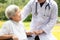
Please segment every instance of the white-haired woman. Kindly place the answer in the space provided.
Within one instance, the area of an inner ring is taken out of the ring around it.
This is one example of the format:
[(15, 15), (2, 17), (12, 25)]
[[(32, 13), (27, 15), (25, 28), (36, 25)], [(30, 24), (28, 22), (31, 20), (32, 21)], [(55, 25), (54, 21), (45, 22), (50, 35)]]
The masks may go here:
[(11, 38), (14, 40), (27, 40), (26, 33), (25, 35), (24, 27), (21, 21), (21, 17), (19, 7), (15, 5), (11, 5), (7, 7), (5, 11), (6, 16), (9, 20), (6, 22), (5, 22), (0, 31), (0, 39), (4, 39)]

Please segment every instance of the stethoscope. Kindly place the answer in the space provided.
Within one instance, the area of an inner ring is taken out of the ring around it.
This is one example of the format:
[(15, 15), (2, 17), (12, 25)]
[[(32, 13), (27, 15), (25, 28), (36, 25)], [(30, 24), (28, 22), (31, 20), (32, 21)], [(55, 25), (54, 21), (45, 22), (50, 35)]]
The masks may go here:
[[(38, 14), (37, 9), (37, 3), (36, 1), (35, 10), (35, 16), (39, 15)], [(45, 11), (47, 8), (47, 6), (50, 11), (50, 3), (49, 5), (50, 1), (50, 0), (49, 1), (49, 3), (45, 6)]]

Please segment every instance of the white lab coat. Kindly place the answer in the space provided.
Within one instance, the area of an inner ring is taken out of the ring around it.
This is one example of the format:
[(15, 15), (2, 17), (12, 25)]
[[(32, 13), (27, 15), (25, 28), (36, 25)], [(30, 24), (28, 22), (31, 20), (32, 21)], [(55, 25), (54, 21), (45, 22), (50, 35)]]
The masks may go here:
[(12, 35), (16, 35), (14, 36), (18, 37), (18, 40), (27, 40), (27, 38), (25, 32), (24, 27), (21, 21), (18, 23), (14, 21), (10, 20), (6, 22), (5, 22), (0, 31), (0, 36), (5, 34)]
[[(50, 0), (46, 0), (46, 1), (42, 7), (41, 8), (39, 3), (38, 1), (37, 7), (37, 11), (38, 15), (36, 17), (34, 13), (35, 13), (35, 5), (36, 1), (34, 0), (30, 0), (28, 3), (23, 9), (21, 13), (22, 13), (22, 17), (23, 21), (31, 12), (32, 14), (32, 18), (31, 21), (32, 19), (31, 24), (30, 28), (31, 26), (31, 31), (40, 30), (41, 29), (45, 31), (46, 32), (40, 35), (39, 36), (40, 40), (55, 40), (54, 36), (51, 34), (51, 31), (52, 29), (56, 23), (58, 15), (58, 7), (55, 1), (51, 0), (51, 2), (48, 1)], [(47, 6), (47, 8), (45, 11), (45, 7), (47, 3), (50, 3), (50, 11)], [(31, 38), (29, 39), (30, 40), (31, 40)], [(33, 38), (35, 37), (31, 37)], [(34, 36), (35, 36), (35, 35), (34, 34)]]

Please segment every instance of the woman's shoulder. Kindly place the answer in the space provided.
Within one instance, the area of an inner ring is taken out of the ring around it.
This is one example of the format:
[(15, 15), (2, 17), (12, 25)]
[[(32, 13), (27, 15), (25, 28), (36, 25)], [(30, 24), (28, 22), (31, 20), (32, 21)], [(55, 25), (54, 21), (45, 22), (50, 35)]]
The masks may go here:
[(19, 24), (22, 25), (23, 25), (23, 21), (20, 21)]
[(20, 23), (20, 26), (24, 27), (24, 23), (22, 21), (18, 22)]
[(4, 22), (3, 26), (10, 26), (11, 24), (11, 22), (12, 21), (8, 20)]

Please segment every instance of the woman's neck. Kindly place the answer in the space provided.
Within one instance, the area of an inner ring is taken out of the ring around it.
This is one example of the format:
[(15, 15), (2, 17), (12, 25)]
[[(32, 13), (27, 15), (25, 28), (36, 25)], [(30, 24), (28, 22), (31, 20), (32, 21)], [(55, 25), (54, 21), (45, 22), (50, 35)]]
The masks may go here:
[(19, 21), (13, 20), (11, 20), (17, 23), (19, 23)]

